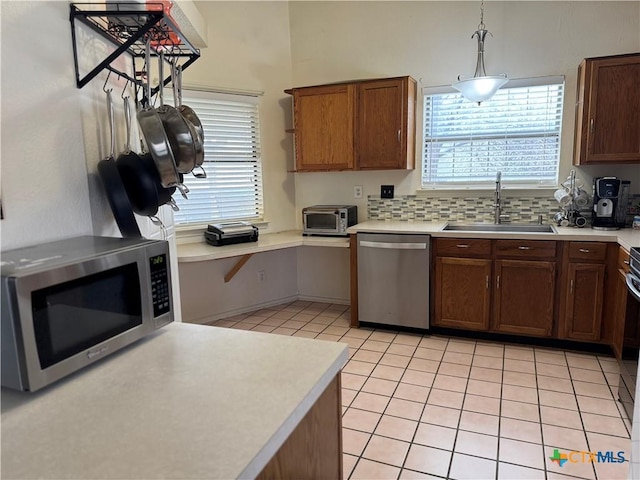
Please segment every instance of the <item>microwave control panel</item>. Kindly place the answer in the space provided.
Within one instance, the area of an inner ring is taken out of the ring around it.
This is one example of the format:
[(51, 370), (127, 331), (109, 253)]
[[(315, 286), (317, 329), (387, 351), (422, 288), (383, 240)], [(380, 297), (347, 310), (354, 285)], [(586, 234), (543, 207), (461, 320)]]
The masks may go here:
[(171, 292), (169, 287), (167, 257), (164, 253), (150, 258), (151, 287), (153, 305), (154, 317), (157, 317), (170, 311), (170, 296)]

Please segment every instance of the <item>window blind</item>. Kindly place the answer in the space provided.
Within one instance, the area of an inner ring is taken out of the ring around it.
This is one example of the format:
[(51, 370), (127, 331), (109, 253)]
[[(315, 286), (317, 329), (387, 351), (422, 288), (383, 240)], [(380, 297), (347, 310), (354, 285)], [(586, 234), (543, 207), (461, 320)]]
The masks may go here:
[(465, 99), (457, 92), (428, 94), (424, 96), (424, 120), (422, 184), (424, 188), (479, 186), (494, 183), (497, 170), (501, 172), (506, 182), (523, 186), (553, 186), (557, 184), (563, 104), (564, 82), (561, 77), (553, 77), (553, 81), (547, 84), (525, 85), (501, 89), (489, 100), (479, 105)]
[(258, 98), (253, 96), (217, 93), (192, 90), (183, 90), (183, 104), (192, 108), (197, 114), (203, 126), (205, 155), (203, 167), (207, 174), (207, 179), (196, 178), (191, 174), (184, 175), (184, 183), (190, 191), (186, 200), (179, 194), (172, 195), (180, 210), (174, 213), (174, 221), (177, 226), (204, 223), (217, 223), (234, 220), (261, 220), (263, 216), (263, 197)]

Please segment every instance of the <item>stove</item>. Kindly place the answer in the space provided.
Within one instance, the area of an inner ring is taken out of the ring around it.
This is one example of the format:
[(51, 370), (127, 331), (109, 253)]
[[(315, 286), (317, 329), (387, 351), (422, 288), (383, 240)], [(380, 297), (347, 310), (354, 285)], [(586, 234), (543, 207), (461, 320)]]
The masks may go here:
[(626, 281), (628, 289), (627, 312), (624, 330), (624, 342), (622, 352), (622, 357), (619, 361), (620, 371), (620, 377), (618, 395), (630, 419), (633, 419), (634, 402), (636, 395), (640, 357), (640, 247), (630, 249), (630, 270), (627, 274)]

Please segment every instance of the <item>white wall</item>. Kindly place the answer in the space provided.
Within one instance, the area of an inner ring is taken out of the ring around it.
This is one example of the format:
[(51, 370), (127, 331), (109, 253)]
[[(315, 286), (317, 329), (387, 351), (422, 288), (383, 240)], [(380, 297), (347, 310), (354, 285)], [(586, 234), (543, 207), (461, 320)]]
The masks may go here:
[(289, 38), (289, 14), (287, 2), (229, 2), (194, 2), (208, 25), (208, 48), (201, 50), (201, 58), (184, 72), (184, 85), (202, 85), (210, 88), (247, 90), (264, 92), (260, 102), (262, 156), (265, 210), (265, 219), (270, 222), (269, 231), (274, 232), (295, 228), (295, 210), (294, 175), (286, 171), (293, 165), (293, 145), (291, 135), (284, 132), (291, 124), (291, 102), (283, 90), (291, 87), (291, 58)]
[[(386, 1), (356, 2), (290, 2), (292, 61), (292, 86), (303, 86), (365, 78), (411, 75), (423, 86), (450, 84), (460, 74), (471, 75), (475, 66), (476, 41), (470, 37), (479, 22), (479, 2)], [(562, 141), (560, 180), (564, 180), (571, 168), (573, 145), (574, 111), (578, 65), (582, 58), (640, 51), (640, 2), (492, 1), (485, 3), (485, 23), (492, 34), (485, 43), (487, 73), (507, 72), (511, 79), (547, 75), (566, 75), (566, 91)], [(396, 195), (413, 194), (420, 185), (420, 167), (413, 172), (296, 173), (296, 209), (316, 203), (356, 203), (359, 207), (360, 221), (366, 218), (366, 195), (378, 195), (381, 183), (396, 184)], [(589, 184), (593, 175), (611, 174), (632, 180), (632, 190), (640, 193), (640, 168), (636, 165), (624, 167), (578, 167), (578, 175)], [(353, 185), (364, 185), (364, 200), (353, 200)], [(421, 126), (418, 122), (417, 158), (420, 166)], [(421, 94), (418, 94), (418, 112), (421, 116)]]

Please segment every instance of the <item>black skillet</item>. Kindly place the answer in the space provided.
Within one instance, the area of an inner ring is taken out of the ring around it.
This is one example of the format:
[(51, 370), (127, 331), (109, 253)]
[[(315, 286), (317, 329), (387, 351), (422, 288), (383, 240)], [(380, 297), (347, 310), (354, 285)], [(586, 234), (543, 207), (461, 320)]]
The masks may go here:
[(124, 151), (119, 156), (117, 160), (117, 167), (134, 212), (140, 215), (149, 216), (153, 216), (157, 214), (158, 208), (161, 204), (159, 200), (158, 187), (162, 188), (158, 172), (153, 162), (153, 168), (149, 168), (148, 162), (144, 162), (138, 154), (132, 151), (130, 146), (131, 124), (131, 118), (129, 97), (125, 97), (124, 102), (124, 106), (127, 134), (127, 139)]
[(107, 107), (110, 129), (110, 153), (108, 157), (98, 162), (97, 168), (106, 192), (107, 198), (115, 220), (123, 237), (141, 238), (141, 234), (132, 209), (131, 203), (119, 173), (117, 164), (114, 158), (115, 142), (113, 107), (110, 90), (107, 91)]

